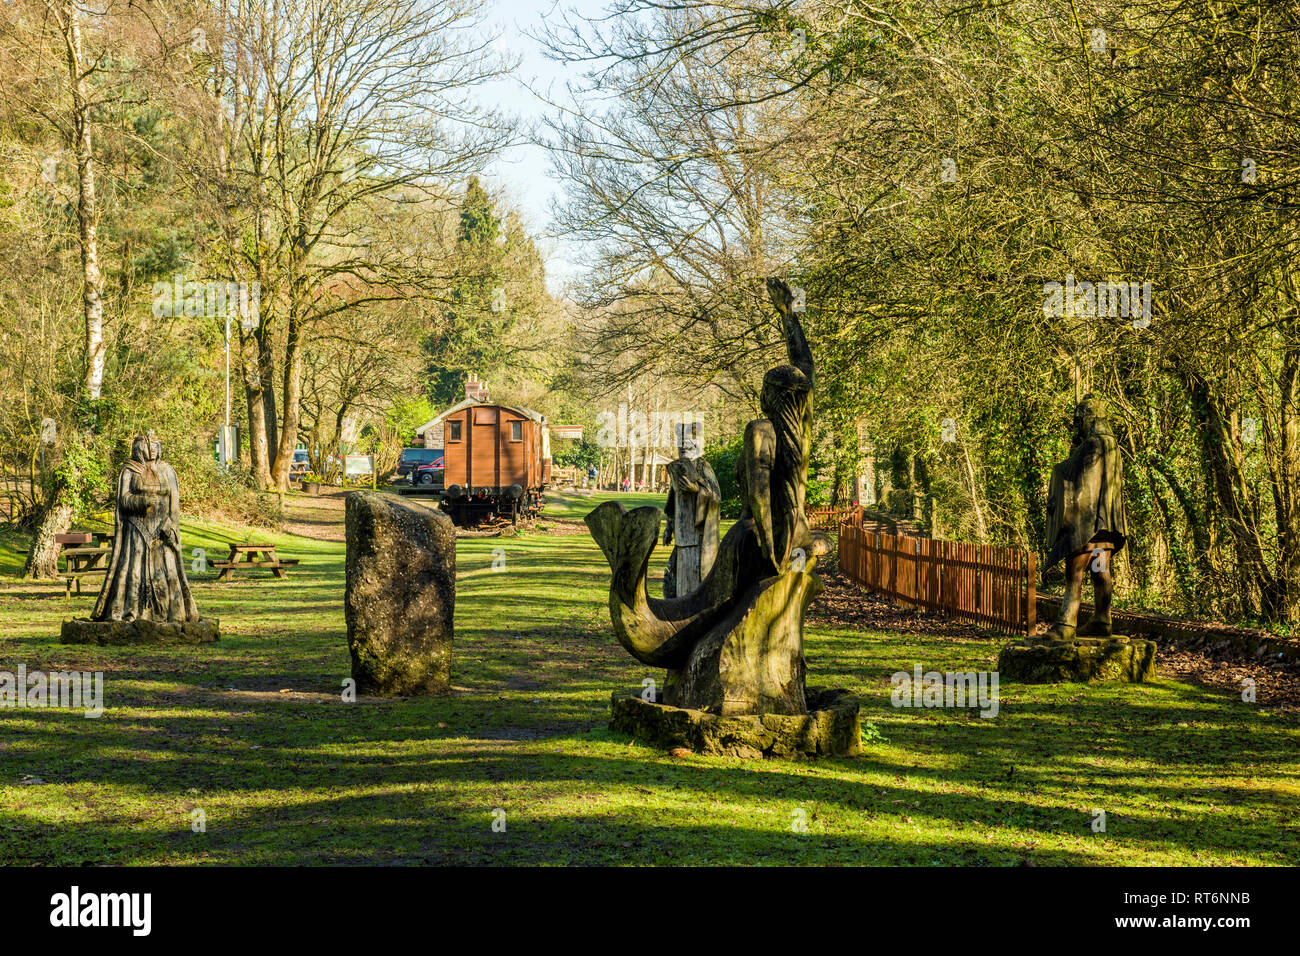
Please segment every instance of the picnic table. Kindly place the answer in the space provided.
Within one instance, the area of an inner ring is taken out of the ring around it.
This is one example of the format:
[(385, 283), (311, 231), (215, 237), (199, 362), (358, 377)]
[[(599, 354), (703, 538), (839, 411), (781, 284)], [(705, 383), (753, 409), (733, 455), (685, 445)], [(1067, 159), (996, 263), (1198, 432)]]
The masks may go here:
[(247, 570), (271, 570), (277, 578), (287, 578), (287, 569), (294, 567), (299, 563), (298, 559), (284, 559), (277, 557), (275, 545), (263, 543), (245, 542), (231, 544), (228, 559), (224, 561), (213, 561), (213, 567), (219, 569), (218, 582), (230, 580), (236, 571)]
[(66, 569), (62, 576), (65, 582), (65, 595), (70, 597), (74, 589), (79, 595), (82, 591), (81, 581), (89, 577), (100, 577), (106, 574), (114, 534), (101, 532), (96, 535), (106, 543), (98, 546), (90, 544), (91, 537), (89, 533), (80, 533), (64, 536), (70, 540), (58, 543), (73, 545), (63, 547), (59, 555), (66, 560)]

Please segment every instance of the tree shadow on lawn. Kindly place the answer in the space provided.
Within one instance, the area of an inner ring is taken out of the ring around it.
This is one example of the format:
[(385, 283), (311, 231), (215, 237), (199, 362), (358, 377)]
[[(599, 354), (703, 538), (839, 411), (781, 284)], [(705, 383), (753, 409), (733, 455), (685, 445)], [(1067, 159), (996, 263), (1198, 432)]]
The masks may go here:
[[(339, 683), (351, 671), (342, 621), (341, 558), (319, 577), (260, 592), (205, 584), (208, 605), (231, 616), (236, 630), (216, 646), (83, 651), (55, 643), (58, 634), (7, 641), (4, 648), (108, 671), (108, 713), (91, 722), (74, 713), (0, 711), (6, 784), (30, 773), (74, 803), (86, 789), (137, 792), (151, 814), (177, 812), (177, 832), (137, 831), (114, 820), (134, 811), (110, 807), (106, 821), (41, 827), (34, 843), (65, 863), (79, 846), (103, 847), (104, 859), (120, 863), (194, 853), (185, 803), (205, 800), (227, 815), (206, 834), (213, 859), (225, 862), (657, 862), (631, 858), (638, 848), (696, 862), (1019, 862), (1096, 863), (1094, 852), (1031, 847), (1036, 839), (1089, 834), (1090, 808), (1106, 808), (1117, 838), (1154, 855), (1178, 847), (1276, 862), (1295, 858), (1296, 794), (1262, 781), (1296, 779), (1297, 723), (1265, 718), (1215, 691), (1164, 682), (1139, 687), (1002, 685), (999, 717), (890, 707), (888, 674), (924, 661), (927, 669), (973, 669), (995, 660), (1000, 641), (812, 628), (809, 633), (810, 685), (847, 687), (863, 696), (863, 720), (877, 723), (886, 739), (857, 759), (795, 764), (671, 758), (605, 732), (609, 693), (663, 673), (632, 660), (611, 637), (605, 602), (609, 573), (591, 541), (560, 554), (507, 550), (507, 572), (490, 571), (491, 548), (513, 539), (485, 539), (481, 551), (460, 551), (453, 696), (342, 704)], [(826, 807), (839, 834), (787, 834), (793, 806)], [(535, 829), (491, 833), (489, 810), (504, 804)], [(714, 825), (685, 817), (717, 799), (747, 803)], [(789, 803), (774, 827), (754, 826), (741, 817), (771, 800)], [(1026, 848), (991, 847), (970, 831), (1007, 831)], [(951, 835), (941, 839), (914, 833), (906, 813)], [(900, 828), (896, 839), (867, 833), (881, 818)], [(17, 798), (4, 817), (33, 829)], [(587, 799), (595, 805), (555, 811), (555, 801)], [(1215, 830), (1209, 806), (1232, 805)], [(682, 802), (685, 809), (646, 809), (656, 800)], [(320, 699), (271, 696), (285, 687)]]
[[(135, 865), (161, 863), (286, 866), (335, 865), (439, 865), (466, 866), (521, 865), (647, 866), (662, 865), (784, 866), (865, 865), (1041, 865), (1093, 865), (1096, 857), (1062, 848), (1037, 848), (1029, 832), (1022, 847), (993, 846), (971, 835), (878, 837), (859, 832), (794, 832), (781, 820), (769, 829), (740, 823), (738, 816), (715, 824), (671, 822), (653, 823), (598, 814), (533, 818), (510, 805), (497, 808), (490, 799), (475, 806), (429, 799), (384, 805), (378, 813), (375, 798), (367, 796), (302, 801), (283, 811), (205, 810), (207, 831), (197, 835), (190, 830), (190, 810), (203, 807), (203, 800), (195, 797), (175, 808), (172, 826), (142, 846), (141, 830), (102, 822), (78, 824), (61, 835), (25, 825), (22, 836), (0, 858), (4, 865)], [(505, 810), (506, 831), (491, 830), (494, 809)]]
[[(348, 843), (369, 830), (393, 835), (371, 817), (386, 816), (415, 788), (424, 822), (411, 824), (404, 842), (393, 843), (393, 857), (414, 863), (431, 844), (412, 835), (447, 814), (461, 821), (467, 840), (487, 825), (478, 818), (503, 801), (526, 807), (595, 791), (602, 801), (625, 798), (627, 787), (691, 803), (786, 800), (860, 817), (862, 827), (879, 815), (913, 814), (947, 830), (1010, 828), (1042, 836), (1087, 834), (1093, 807), (1107, 810), (1112, 836), (1155, 854), (1165, 848), (1274, 855), (1271, 862), (1295, 858), (1295, 840), (1284, 832), (1298, 805), (1293, 793), (1253, 785), (1236, 744), (1253, 743), (1250, 759), (1267, 762), (1294, 760), (1294, 747), (1276, 733), (1257, 741), (1225, 719), (1231, 738), (1189, 760), (1167, 752), (1149, 733), (1104, 751), (1118, 767), (1098, 768), (1096, 742), (1080, 735), (1056, 737), (1032, 732), (1052, 707), (1026, 707), (1008, 724), (963, 717), (891, 722), (889, 744), (871, 747), (863, 757), (796, 764), (718, 760), (675, 761), (638, 745), (632, 758), (585, 751), (627, 747), (603, 731), (592, 739), (581, 732), (604, 726), (607, 709), (591, 707), (601, 681), (583, 680), (534, 700), (477, 691), (448, 697), (358, 704), (261, 704), (212, 696), (196, 701), (208, 714), (123, 715), (123, 721), (84, 721), (79, 715), (39, 713), (37, 728), (7, 738), (22, 746), (7, 762), (54, 785), (108, 784), (183, 803), (192, 788), (221, 805), (271, 791), (285, 794), (276, 810), (240, 809), (243, 831), (273, 832), (293, 821), (306, 826), (313, 814), (334, 814), (337, 840)], [(847, 863), (897, 844), (838, 834)], [(385, 792), (297, 804), (305, 788)], [(725, 854), (736, 828), (721, 825), (703, 830), (720, 840), (713, 862), (747, 862)], [(967, 850), (989, 860), (986, 843), (936, 842), (950, 862)], [(312, 862), (305, 850), (279, 848), (268, 862)], [(1082, 719), (1114, 717), (1111, 704), (1075, 707)], [(1046, 862), (1086, 862), (1088, 855), (1050, 850)], [(634, 837), (663, 839), (663, 827), (630, 825)], [(1204, 711), (1146, 708), (1161, 717), (1202, 717)], [(521, 861), (546, 861), (548, 850), (523, 850)], [(671, 845), (685, 852), (690, 844), (672, 827)], [(464, 856), (454, 843), (436, 843), (445, 854)], [(444, 800), (428, 789), (450, 788), (458, 795)], [(1234, 807), (1230, 818), (1210, 808), (1225, 804)], [(594, 817), (604, 827), (618, 826), (607, 814)], [(133, 840), (152, 843), (153, 837), (133, 832)], [(1143, 764), (1125, 770), (1125, 759)]]
[[(367, 793), (318, 796), (314, 789), (289, 792), (274, 806), (250, 806), (225, 782), (215, 791), (194, 771), (174, 791), (175, 830), (139, 832), (105, 821), (77, 824), (60, 834), (52, 827), (31, 826), (20, 814), (3, 813), (7, 824), (26, 823), (22, 854), (9, 862), (38, 862), (58, 842), (100, 848), (104, 856), (90, 861), (122, 863), (194, 854), (199, 844), (217, 862), (256, 862), (288, 865), (327, 862), (376, 863), (646, 863), (694, 861), (713, 863), (992, 863), (1085, 864), (1098, 862), (1093, 853), (1037, 844), (1044, 839), (1090, 838), (1088, 809), (1064, 803), (1044, 807), (1002, 794), (946, 794), (940, 807), (908, 787), (841, 779), (838, 766), (821, 767), (827, 776), (795, 776), (778, 769), (669, 763), (655, 757), (567, 756), (485, 753), (483, 743), (448, 741), (457, 751), (404, 760), (353, 757), (333, 768), (331, 788), (365, 787)], [(1213, 837), (1220, 820), (1173, 821), (1147, 811), (1112, 811), (1107, 835), (1091, 838), (1121, 844), (1130, 852), (1162, 853), (1175, 843), (1191, 850), (1222, 850)], [(250, 780), (249, 795), (275, 788), (275, 772), (261, 765), (211, 768), (211, 772)], [(1281, 849), (1273, 831), (1260, 827), (1236, 835), (1240, 844)], [(298, 783), (317, 766), (292, 760), (275, 769), (286, 782)], [(791, 833), (791, 808), (803, 808), (821, 832)], [(206, 808), (208, 830), (201, 844), (188, 828), (190, 809)], [(492, 812), (505, 810), (510, 838), (491, 832)], [(640, 792), (656, 795), (659, 804), (637, 807)], [(570, 805), (594, 800), (608, 806), (587, 811)], [(660, 857), (644, 859), (627, 850), (653, 849)], [(1001, 830), (1001, 845), (977, 835)], [(716, 813), (717, 822), (701, 824), (700, 813)], [(870, 830), (897, 829), (883, 838)], [(930, 831), (923, 835), (913, 817)]]

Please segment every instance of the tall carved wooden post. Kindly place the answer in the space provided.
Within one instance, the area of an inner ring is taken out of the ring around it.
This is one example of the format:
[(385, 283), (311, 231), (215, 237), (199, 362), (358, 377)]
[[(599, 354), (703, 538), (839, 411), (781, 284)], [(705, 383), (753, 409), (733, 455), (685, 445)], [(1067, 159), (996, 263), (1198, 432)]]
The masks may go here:
[(664, 584), (664, 598), (683, 596), (695, 590), (711, 570), (717, 555), (721, 490), (713, 469), (702, 456), (697, 437), (687, 434), (685, 426), (678, 424), (677, 429), (678, 458), (667, 466), (670, 488), (665, 509), (667, 521), (663, 539), (664, 546), (676, 542), (665, 573)]

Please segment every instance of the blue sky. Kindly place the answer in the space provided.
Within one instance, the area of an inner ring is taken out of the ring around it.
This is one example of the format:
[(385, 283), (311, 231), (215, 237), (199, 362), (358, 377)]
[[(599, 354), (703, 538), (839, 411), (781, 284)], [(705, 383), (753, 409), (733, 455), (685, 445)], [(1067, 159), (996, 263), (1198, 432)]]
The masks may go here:
[[(529, 85), (562, 101), (565, 81), (579, 79), (582, 69), (568, 69), (545, 58), (538, 44), (526, 34), (537, 31), (545, 20), (555, 21), (564, 10), (574, 10), (586, 17), (602, 16), (611, 0), (492, 0), (489, 21), (501, 28), (500, 48), (521, 58), (516, 77), (494, 82), (480, 91), (478, 96), (527, 122), (541, 117), (546, 107), (529, 89)], [(551, 234), (550, 203), (560, 195), (560, 185), (551, 175), (549, 155), (541, 147), (525, 144), (502, 153), (489, 167), (485, 178), (492, 188), (503, 187), (513, 204), (522, 210), (534, 234), (541, 234), (544, 251), (548, 254), (548, 283), (554, 292), (575, 275), (574, 249)]]

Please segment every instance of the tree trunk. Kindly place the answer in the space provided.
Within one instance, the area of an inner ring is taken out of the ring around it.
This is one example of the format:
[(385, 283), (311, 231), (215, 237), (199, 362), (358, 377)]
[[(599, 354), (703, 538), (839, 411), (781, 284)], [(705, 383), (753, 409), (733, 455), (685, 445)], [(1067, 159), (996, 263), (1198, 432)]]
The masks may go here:
[(263, 490), (271, 487), (270, 458), (270, 447), (266, 430), (266, 423), (264, 405), (266, 390), (263, 386), (264, 380), (255, 367), (250, 369), (245, 359), (245, 387), (248, 410), (249, 434), (249, 453), (250, 467), (256, 487)]
[[(1265, 615), (1270, 619), (1292, 624), (1300, 621), (1300, 495), (1297, 487), (1300, 483), (1300, 414), (1297, 410), (1297, 392), (1300, 387), (1300, 310), (1293, 306), (1287, 328), (1287, 345), (1281, 350), (1278, 384), (1278, 424), (1272, 435), (1266, 434), (1266, 449), (1276, 521), (1276, 558), (1273, 588), (1264, 594)], [(1291, 287), (1294, 296), (1294, 278)]]
[(74, 1), (62, 4), (62, 26), (73, 108), (72, 115), (73, 142), (78, 172), (78, 201), (77, 212), (83, 276), (83, 294), (85, 329), (85, 359), (84, 398), (94, 401), (101, 397), (106, 350), (103, 332), (102, 276), (98, 260), (95, 180), (81, 36), (80, 10)]
[(1230, 455), (1234, 440), (1208, 382), (1194, 371), (1187, 378), (1193, 412), (1201, 441), (1202, 451), (1210, 465), (1216, 497), (1225, 517), (1236, 555), (1239, 580), (1239, 599), (1245, 615), (1269, 614), (1265, 605), (1277, 585), (1268, 567), (1258, 528), (1243, 501), (1244, 487), (1234, 455)]
[(963, 454), (970, 490), (973, 510), (975, 514), (980, 543), (986, 543), (988, 539), (988, 531), (982, 508), (980, 504), (980, 492), (971, 457), (968, 444), (963, 442)]
[(646, 441), (642, 465), (642, 476), (641, 480), (645, 491), (651, 491), (653, 478), (652, 455), (652, 450), (657, 437), (653, 433), (651, 425), (653, 418), (650, 403), (647, 399), (646, 412)]
[[(273, 487), (272, 457), (276, 444), (272, 318), (274, 312), (260, 301), (259, 325), (249, 337), (256, 349), (246, 367), (249, 423), (251, 468), (255, 486), (263, 490)], [(254, 255), (255, 271), (264, 295), (269, 291), (269, 267), (266, 250), (271, 240), (272, 228), (268, 206), (266, 169), (268, 148), (265, 127), (260, 127), (255, 147), (251, 151), (256, 188), (255, 250)], [(263, 99), (262, 110), (269, 110), (269, 102)]]
[[(1212, 544), (1207, 522), (1169, 464), (1158, 454), (1152, 453), (1147, 456), (1153, 470), (1162, 476), (1179, 505), (1186, 523), (1192, 535), (1195, 554), (1193, 558), (1195, 566), (1204, 582), (1212, 581), (1215, 572), (1210, 560)], [(1153, 493), (1155, 488), (1152, 482)]]
[(54, 536), (67, 532), (76, 511), (66, 484), (60, 483), (56, 488), (50, 501), (45, 508), (40, 524), (34, 537), (24, 570), (24, 577), (30, 579), (52, 579), (58, 577), (58, 562), (59, 548)]
[[(103, 327), (102, 275), (98, 259), (96, 193), (86, 76), (83, 61), (80, 9), (75, 2), (65, 2), (55, 11), (64, 41), (72, 104), (71, 123), (78, 178), (77, 216), (82, 268), (83, 302), (85, 333), (85, 373), (83, 381), (83, 400), (96, 401), (101, 397), (106, 354)], [(54, 537), (68, 530), (75, 512), (68, 485), (60, 480), (45, 508), (28, 556), (24, 573), (27, 578), (52, 578), (57, 576), (58, 547)]]
[(271, 473), (273, 487), (282, 491), (287, 490), (289, 469), (297, 439), (300, 417), (303, 365), (303, 332), (300, 318), (291, 312), (288, 322), (283, 385), (284, 389), (282, 422), (276, 454)]
[[(265, 333), (259, 328), (258, 340), (258, 359), (260, 380), (264, 383), (262, 398), (267, 446), (273, 451), (279, 446), (277, 403), (274, 386), (276, 378), (275, 359), (269, 328)], [(273, 464), (268, 460), (268, 467), (273, 468)]]

